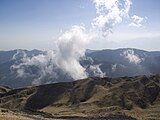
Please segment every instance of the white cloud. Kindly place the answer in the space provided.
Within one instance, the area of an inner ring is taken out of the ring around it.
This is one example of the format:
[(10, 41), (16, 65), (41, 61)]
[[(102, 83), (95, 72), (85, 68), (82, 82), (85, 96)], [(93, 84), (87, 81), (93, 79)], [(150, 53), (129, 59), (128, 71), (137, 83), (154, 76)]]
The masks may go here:
[(93, 65), (89, 66), (90, 73), (91, 71), (93, 75), (93, 76), (100, 77), (105, 77), (106, 75), (106, 73), (103, 73), (101, 69), (100, 68), (101, 64), (97, 65)]
[(145, 19), (136, 15), (134, 15), (131, 17), (132, 21), (129, 25), (130, 26), (141, 27), (142, 25), (142, 23), (143, 21)]
[(12, 60), (16, 60), (18, 58), (23, 58), (27, 57), (26, 53), (22, 50), (20, 50), (18, 49), (16, 53), (16, 54), (13, 55)]
[[(71, 27), (71, 29), (61, 34), (57, 41), (56, 40), (57, 49), (57, 53), (49, 52), (45, 55), (42, 55), (34, 56), (30, 58), (26, 56), (22, 56), (22, 63), (21, 63), (17, 65), (14, 65), (10, 68), (16, 70), (18, 75), (21, 76), (28, 75), (27, 73), (26, 75), (25, 67), (31, 66), (35, 66), (39, 69), (38, 72), (38, 78), (36, 78), (33, 82), (33, 84), (41, 84), (41, 79), (42, 81), (44, 77), (49, 76), (53, 79), (57, 79), (58, 77), (58, 72), (56, 71), (63, 71), (64, 74), (69, 76), (74, 79), (79, 79), (84, 78), (89, 76), (86, 72), (86, 68), (83, 67), (80, 63), (80, 58), (84, 56), (85, 54), (85, 50), (86, 46), (94, 36), (99, 37), (99, 34), (93, 35), (94, 34), (87, 31), (87, 33), (83, 26), (76, 25)], [(91, 31), (99, 31), (98, 34), (100, 31), (100, 36), (102, 35), (105, 37), (112, 32), (113, 27), (122, 22), (124, 18), (129, 18), (129, 12), (131, 4), (131, 0), (94, 0), (93, 2), (95, 5), (97, 15), (98, 16), (93, 19)], [(131, 62), (137, 64), (141, 62), (140, 58), (133, 53), (132, 51), (127, 51), (129, 52), (124, 53), (125, 57)], [(104, 77), (105, 73), (101, 72), (100, 65), (92, 65), (91, 64), (90, 69), (94, 74), (96, 76)], [(141, 23), (144, 19), (135, 15), (130, 18), (132, 19), (133, 19), (133, 23), (130, 25), (134, 25), (141, 26)], [(19, 55), (19, 53), (12, 57), (14, 58), (12, 59), (16, 59), (17, 55)], [(33, 75), (35, 74), (30, 74)], [(51, 81), (46, 81), (49, 82)]]
[(123, 4), (118, 0), (94, 0), (94, 1), (98, 16), (97, 17), (93, 19), (93, 21), (92, 25), (94, 29), (98, 29), (98, 30), (103, 33), (102, 34), (103, 36), (107, 36), (108, 34), (112, 32), (113, 27), (119, 23), (121, 23), (123, 18), (125, 17), (129, 17), (128, 12), (129, 14), (130, 7), (132, 3), (131, 4), (131, 0), (123, 0), (124, 3)]
[[(13, 56), (14, 59), (16, 55), (17, 56), (16, 59), (17, 60), (19, 55), (21, 55), (21, 53), (25, 54), (26, 55), (21, 58), (20, 59), (20, 63), (16, 63), (9, 68), (13, 71), (16, 71), (17, 75), (17, 77), (24, 77), (22, 78), (30, 77), (34, 77), (34, 79), (32, 83), (38, 85), (42, 84), (42, 80), (47, 76), (52, 78), (53, 80), (57, 80), (54, 78), (57, 78), (56, 73), (57, 68), (55, 64), (55, 53), (52, 51), (48, 51), (46, 55), (41, 54), (36, 56), (30, 57), (28, 57), (24, 51), (22, 52), (16, 51), (18, 52)], [(37, 68), (37, 72), (35, 73), (36, 69), (35, 71), (33, 68)]]
[(143, 59), (142, 59), (137, 55), (135, 54), (133, 49), (129, 49), (131, 50), (127, 50), (123, 52), (124, 53), (120, 55), (123, 56), (127, 59), (128, 59), (130, 63), (139, 64), (141, 63)]
[(142, 26), (142, 21), (143, 23), (145, 18), (140, 17), (136, 15), (134, 15), (131, 17), (130, 18), (129, 11), (130, 13), (130, 8), (132, 4), (131, 0), (93, 0), (93, 2), (95, 5), (96, 10), (97, 14), (97, 17), (94, 18), (92, 24), (93, 29), (99, 32), (105, 37), (109, 34), (113, 32), (113, 28), (124, 20), (126, 19), (127, 20), (132, 21), (129, 25), (129, 26), (133, 26), (140, 27)]
[[(15, 64), (11, 66), (11, 71), (16, 71), (17, 75), (17, 77), (26, 77), (31, 76), (29, 77), (34, 77), (32, 84), (36, 84), (37, 85), (46, 83), (55, 82), (60, 80), (60, 78), (64, 78), (63, 81), (67, 80), (71, 80), (73, 79), (75, 80), (84, 78), (88, 77), (88, 73), (86, 72), (86, 68), (81, 65), (79, 60), (85, 56), (85, 49), (87, 44), (89, 43), (92, 36), (87, 33), (86, 32), (85, 27), (76, 25), (71, 27), (71, 29), (65, 32), (58, 38), (56, 42), (57, 48), (57, 52), (49, 51), (45, 54), (41, 54), (36, 56), (29, 57), (24, 53), (26, 52), (21, 52), (17, 51), (17, 52), (13, 57), (13, 59), (17, 59), (19, 55), (23, 53), (22, 58), (20, 58), (20, 63)], [(94, 75), (98, 75), (102, 76), (102, 72), (99, 67), (100, 66), (91, 66), (91, 71), (94, 72)], [(34, 69), (31, 68), (35, 68), (35, 66), (37, 70), (36, 74)], [(48, 78), (50, 78), (51, 81), (48, 81)], [(44, 79), (47, 78), (47, 80)]]
[(57, 42), (58, 49), (58, 53), (56, 55), (56, 65), (60, 68), (62, 69), (69, 74), (70, 74), (73, 79), (79, 79), (87, 77), (86, 73), (85, 72), (85, 68), (82, 67), (79, 62), (81, 56), (82, 58), (85, 54), (85, 51), (86, 45), (89, 41), (90, 38), (89, 37), (87, 33), (86, 35), (85, 28), (81, 26), (72, 26), (71, 30), (68, 31), (63, 34), (59, 38)]

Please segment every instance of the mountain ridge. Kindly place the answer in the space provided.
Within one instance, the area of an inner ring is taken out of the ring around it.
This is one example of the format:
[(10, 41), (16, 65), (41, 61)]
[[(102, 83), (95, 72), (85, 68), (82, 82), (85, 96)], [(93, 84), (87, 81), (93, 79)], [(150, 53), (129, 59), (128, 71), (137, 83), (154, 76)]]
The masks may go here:
[[(7, 88), (4, 87), (6, 90), (0, 93), (0, 107), (12, 110), (24, 111), (27, 110), (45, 112), (57, 117), (64, 116), (73, 116), (90, 117), (103, 116), (101, 117), (107, 116), (111, 114), (124, 114), (136, 118), (149, 118), (150, 116), (155, 117), (159, 116), (160, 117), (158, 113), (159, 109), (160, 101), (160, 75), (152, 75), (150, 76), (144, 76), (126, 77), (112, 78), (104, 77), (106, 78), (93, 77), (76, 81), (70, 82), (66, 82), (50, 84), (38, 86), (33, 86), (22, 88), (17, 89)], [(147, 115), (145, 112), (149, 110), (153, 111)], [(138, 113), (141, 111), (141, 114)]]
[[(81, 66), (85, 69), (85, 71), (88, 75), (88, 77), (93, 77), (97, 75), (101, 75), (111, 77), (133, 76), (140, 75), (147, 75), (156, 74), (160, 73), (160, 52), (155, 51), (155, 52), (152, 51), (150, 52), (142, 50), (130, 48), (124, 48), (126, 49), (108, 50), (109, 49), (103, 50), (91, 50), (90, 53), (87, 49), (85, 57), (81, 58), (80, 61)], [(36, 66), (40, 63), (39, 62), (42, 64), (44, 63), (40, 61), (38, 61), (38, 57), (47, 59), (47, 52), (45, 51), (33, 50), (29, 51), (25, 50), (15, 50), (11, 51), (3, 52), (1, 50), (0, 55), (0, 84), (2, 85), (6, 85), (12, 87), (21, 87), (33, 85), (32, 84), (35, 79), (40, 79), (40, 84), (44, 84), (58, 82), (73, 81), (73, 77), (72, 79), (67, 73), (63, 73), (62, 70), (55, 71), (48, 75), (43, 77), (43, 80), (41, 77), (43, 70), (41, 72), (41, 66)], [(25, 61), (33, 60), (33, 62), (35, 62), (33, 58), (34, 56), (37, 61), (36, 65), (34, 64), (30, 65), (30, 64), (26, 65), (26, 63), (22, 64)], [(20, 72), (21, 73), (25, 73), (25, 77), (21, 76)], [(58, 74), (58, 78), (56, 79), (55, 79), (57, 76), (53, 76), (54, 74)], [(19, 67), (20, 63), (22, 65), (20, 69)], [(96, 71), (97, 73), (94, 72)]]

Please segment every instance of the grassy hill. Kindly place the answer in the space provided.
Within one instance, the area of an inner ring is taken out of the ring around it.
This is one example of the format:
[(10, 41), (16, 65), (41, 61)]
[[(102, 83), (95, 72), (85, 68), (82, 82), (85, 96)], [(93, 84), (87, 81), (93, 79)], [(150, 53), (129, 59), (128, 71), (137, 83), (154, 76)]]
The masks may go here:
[(133, 77), (105, 78), (89, 78), (72, 82), (62, 83), (58, 83), (45, 85), (14, 89), (3, 87), (0, 88), (0, 107), (16, 111), (24, 111), (30, 112), (28, 111), (43, 113), (56, 117), (72, 117), (70, 116), (77, 117), (100, 117), (98, 116), (104, 117), (112, 115), (119, 115), (130, 116), (142, 120), (158, 120), (160, 117), (160, 93), (159, 95), (160, 89), (160, 75), (152, 75), (150, 76), (137, 76)]

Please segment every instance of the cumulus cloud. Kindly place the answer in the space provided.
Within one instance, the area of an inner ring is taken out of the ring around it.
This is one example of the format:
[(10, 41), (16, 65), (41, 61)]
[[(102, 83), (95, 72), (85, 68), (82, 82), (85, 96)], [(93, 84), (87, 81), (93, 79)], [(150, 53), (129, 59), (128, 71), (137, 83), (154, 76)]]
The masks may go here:
[(98, 16), (97, 17), (93, 19), (93, 23), (92, 24), (93, 28), (97, 29), (101, 32), (102, 32), (103, 37), (104, 36), (108, 36), (107, 35), (112, 32), (113, 27), (119, 23), (121, 23), (124, 17), (129, 17), (128, 12), (129, 14), (130, 7), (132, 3), (131, 0), (123, 0), (123, 2), (121, 2), (118, 0), (95, 0), (92, 2), (94, 2), (97, 12)]
[(95, 5), (96, 10), (97, 14), (97, 17), (94, 18), (92, 23), (91, 23), (94, 30), (98, 31), (105, 37), (111, 33), (113, 32), (113, 28), (118, 24), (122, 22), (123, 20), (127, 19), (133, 21), (128, 25), (131, 26), (141, 27), (142, 23), (144, 20), (145, 19), (136, 15), (134, 15), (131, 17), (130, 18), (129, 11), (130, 13), (130, 8), (132, 4), (131, 0), (93, 0), (93, 2)]
[(136, 15), (134, 15), (131, 17), (132, 21), (129, 25), (130, 26), (141, 27), (142, 25), (142, 23), (143, 21), (145, 19)]

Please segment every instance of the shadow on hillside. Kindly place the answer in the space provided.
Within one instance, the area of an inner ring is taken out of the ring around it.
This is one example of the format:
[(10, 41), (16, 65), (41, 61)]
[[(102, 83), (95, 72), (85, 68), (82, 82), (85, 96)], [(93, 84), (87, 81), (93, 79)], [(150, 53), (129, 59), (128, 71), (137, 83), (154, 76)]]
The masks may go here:
[(69, 89), (73, 86), (72, 85), (71, 83), (67, 83), (63, 84), (64, 83), (59, 83), (57, 84), (53, 84), (41, 86), (39, 86), (37, 92), (33, 95), (29, 97), (25, 105), (25, 108), (28, 109), (33, 109), (38, 110), (36, 109), (41, 109), (52, 104), (56, 101), (58, 100), (59, 96), (66, 92), (66, 91), (71, 90)]

